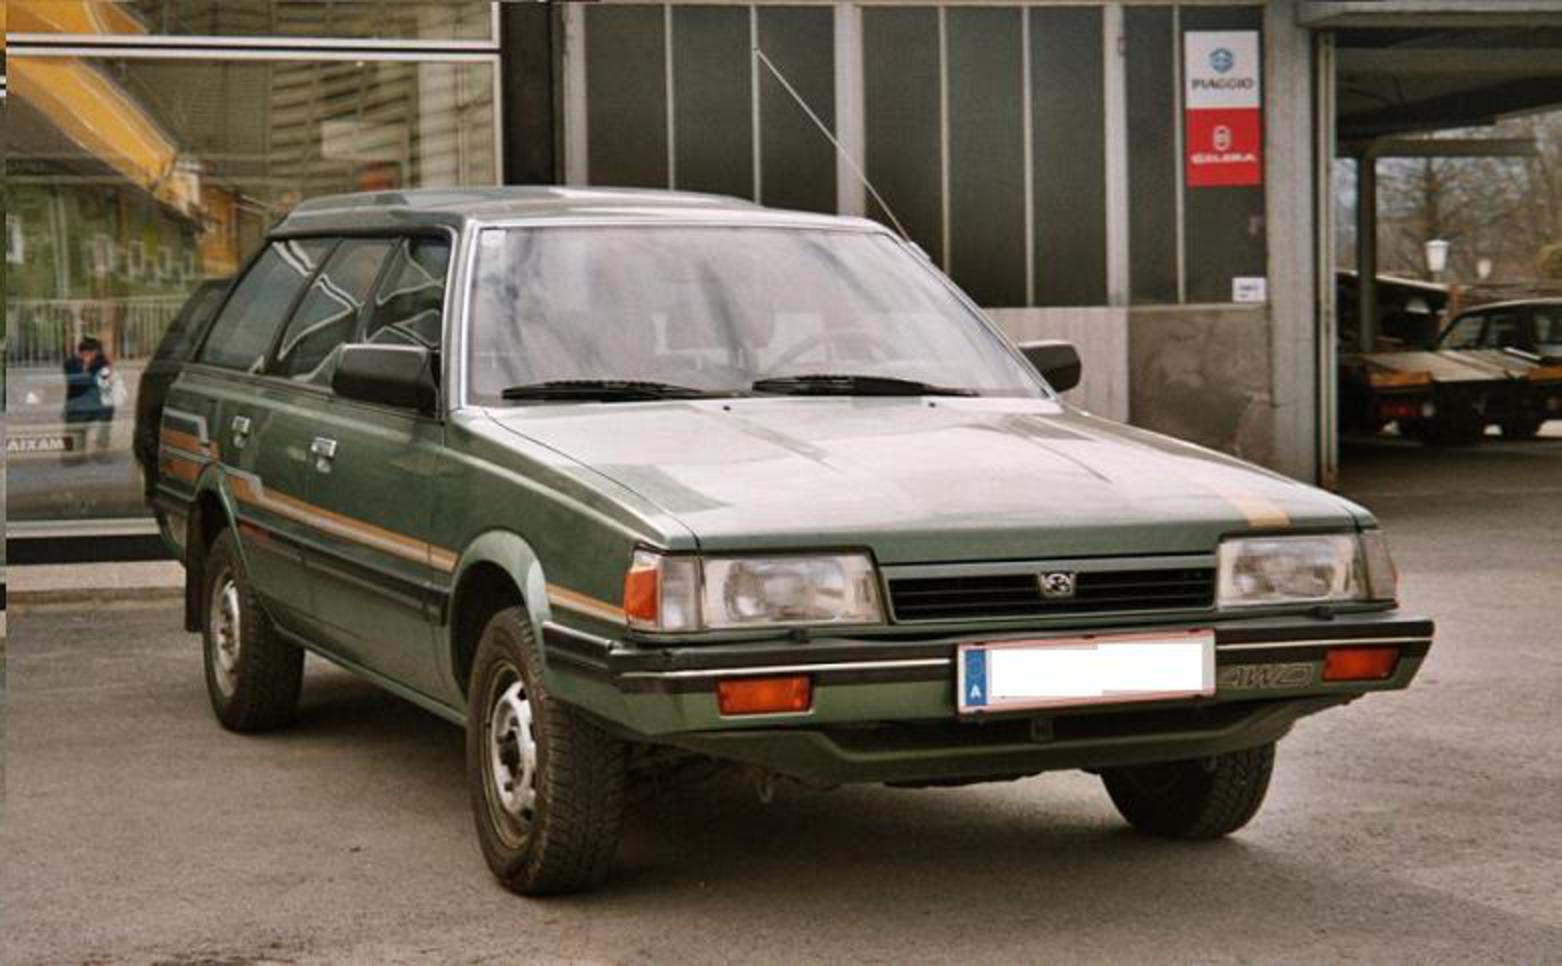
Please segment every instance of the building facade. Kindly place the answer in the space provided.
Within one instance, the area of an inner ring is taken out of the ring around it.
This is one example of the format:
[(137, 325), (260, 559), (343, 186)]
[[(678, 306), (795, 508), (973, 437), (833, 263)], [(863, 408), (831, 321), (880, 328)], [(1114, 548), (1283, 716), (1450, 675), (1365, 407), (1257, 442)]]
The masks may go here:
[[(1081, 347), (1087, 377), (1075, 400), (1089, 409), (1231, 452), (1304, 479), (1328, 481), (1332, 460), (1332, 294), (1333, 28), (1364, 9), (1402, 14), (1420, 0), (1221, 2), (1194, 0), (968, 2), (538, 3), (245, 0), (13, 0), (8, 5), (6, 267), (9, 516), (14, 536), (148, 529), (130, 442), (136, 376), (194, 286), (234, 274), (275, 220), (300, 199), (329, 192), (502, 182), (629, 185), (718, 192), (785, 207), (871, 216), (902, 229), (1017, 338), (1068, 337)], [(115, 373), (101, 389), (112, 416), (86, 428), (63, 419), (64, 367), (85, 340), (96, 340)], [(1533, 0), (1487, 0), (1521, 17)]]

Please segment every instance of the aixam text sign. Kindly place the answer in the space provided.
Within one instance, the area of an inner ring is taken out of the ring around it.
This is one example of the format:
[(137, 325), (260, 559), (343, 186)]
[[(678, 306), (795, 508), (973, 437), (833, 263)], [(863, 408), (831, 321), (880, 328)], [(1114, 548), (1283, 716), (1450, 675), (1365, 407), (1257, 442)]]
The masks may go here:
[(1185, 181), (1188, 187), (1253, 186), (1262, 184), (1261, 76), (1258, 31), (1195, 31), (1184, 35)]

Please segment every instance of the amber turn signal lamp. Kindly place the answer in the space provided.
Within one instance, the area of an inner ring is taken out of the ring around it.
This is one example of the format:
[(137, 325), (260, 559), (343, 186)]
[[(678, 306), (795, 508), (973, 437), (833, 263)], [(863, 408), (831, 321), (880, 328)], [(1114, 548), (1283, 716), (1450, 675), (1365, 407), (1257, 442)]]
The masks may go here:
[(811, 708), (811, 678), (805, 675), (784, 677), (744, 678), (718, 681), (717, 687), (718, 702), (721, 714), (725, 716), (804, 712)]
[(623, 606), (627, 616), (632, 620), (653, 624), (657, 621), (659, 608), (659, 570), (649, 567), (634, 567), (626, 573), (624, 581)]
[(1327, 650), (1323, 676), (1324, 681), (1380, 680), (1390, 677), (1396, 669), (1398, 658), (1398, 649), (1393, 647), (1338, 647)]

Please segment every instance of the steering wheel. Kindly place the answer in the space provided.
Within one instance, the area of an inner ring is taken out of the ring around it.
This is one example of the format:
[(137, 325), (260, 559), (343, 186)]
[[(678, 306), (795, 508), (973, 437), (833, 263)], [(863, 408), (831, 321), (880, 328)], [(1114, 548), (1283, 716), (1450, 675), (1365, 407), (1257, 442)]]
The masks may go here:
[(867, 350), (873, 362), (895, 357), (899, 347), (886, 337), (877, 333), (862, 329), (844, 329), (817, 333), (802, 340), (786, 350), (767, 367), (761, 377), (771, 377), (786, 368), (809, 351), (820, 346), (853, 343)]

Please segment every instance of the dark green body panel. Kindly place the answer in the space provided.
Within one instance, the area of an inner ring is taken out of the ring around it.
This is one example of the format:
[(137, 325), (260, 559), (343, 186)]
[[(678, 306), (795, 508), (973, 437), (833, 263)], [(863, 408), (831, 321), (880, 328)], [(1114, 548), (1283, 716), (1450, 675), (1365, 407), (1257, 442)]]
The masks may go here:
[[(630, 632), (622, 610), (623, 577), (636, 547), (703, 553), (860, 548), (872, 554), (885, 580), (904, 568), (1170, 557), (1211, 562), (1221, 539), (1240, 533), (1355, 532), (1376, 522), (1350, 502), (1199, 447), (1088, 416), (1049, 398), (778, 398), (472, 407), (459, 398), (465, 287), (475, 233), (483, 224), (583, 220), (801, 224), (845, 230), (882, 230), (867, 223), (773, 212), (715, 198), (539, 190), (520, 203), (500, 190), (309, 202), (277, 233), (448, 228), (458, 236), (446, 310), (440, 410), (424, 415), (367, 405), (278, 379), (190, 366), (170, 388), (159, 461), (179, 470), (161, 475), (156, 498), (173, 545), (198, 577), (197, 526), (237, 526), (245, 563), (266, 607), (294, 640), (455, 721), (465, 714), (457, 613), (482, 575), (500, 574), (525, 603), (541, 646), (547, 687), (620, 733), (830, 782), (959, 780), (1217, 753), (1275, 739), (1298, 717), (1372, 691), (1406, 687), (1430, 645), (1431, 623), (1397, 616), (1386, 602), (1222, 613), (1210, 606), (1157, 612), (1057, 614), (1011, 619), (887, 623), (840, 637), (807, 631), (647, 635)], [(956, 710), (953, 657), (960, 642), (1183, 628), (1215, 630), (1219, 681), (1214, 697), (1151, 705), (964, 721)], [(809, 673), (814, 706), (804, 715), (723, 718), (716, 705), (716, 679), (765, 673)], [(1395, 674), (1381, 682), (1333, 684), (1320, 680), (1325, 648), (1342, 640), (1401, 647)], [(248, 443), (233, 447), (233, 416), (251, 419)], [(326, 468), (311, 448), (318, 437), (336, 444)]]

